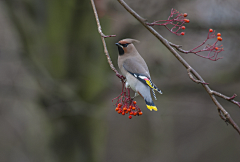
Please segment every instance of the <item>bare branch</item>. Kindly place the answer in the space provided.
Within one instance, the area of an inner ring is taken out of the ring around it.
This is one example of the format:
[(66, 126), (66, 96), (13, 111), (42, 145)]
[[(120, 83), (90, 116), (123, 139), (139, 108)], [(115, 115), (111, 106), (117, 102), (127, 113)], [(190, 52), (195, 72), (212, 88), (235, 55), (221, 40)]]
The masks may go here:
[(190, 69), (187, 69), (187, 72), (191, 80), (192, 80), (196, 83), (206, 84), (206, 85), (210, 83), (201, 82), (203, 81), (195, 79), (191, 73), (192, 68), (188, 68)]
[[(207, 92), (210, 96), (215, 105), (216, 105), (221, 118), (226, 122), (232, 125), (240, 135), (240, 130), (238, 126), (234, 121), (229, 114), (222, 106), (215, 97), (216, 94), (219, 94), (216, 96), (225, 96), (223, 95), (219, 95), (222, 93), (217, 93), (214, 91), (212, 91), (208, 85), (203, 83), (206, 83), (202, 78), (186, 61), (174, 50), (170, 44), (171, 43), (164, 38), (156, 31), (150, 26), (149, 26), (147, 21), (143, 18), (140, 16), (123, 1), (125, 0), (118, 0), (119, 3), (133, 16), (146, 28), (160, 41), (165, 45), (165, 47), (169, 49), (169, 50), (182, 64), (187, 70), (190, 69), (191, 69), (191, 73), (198, 81), (196, 82), (202, 83), (202, 85)], [(227, 99), (231, 102), (233, 102), (233, 100), (229, 98)], [(190, 77), (192, 80), (196, 80), (194, 79), (193, 79)]]
[(116, 77), (117, 76), (123, 81), (125, 78), (121, 75), (119, 73), (116, 69), (112, 63), (110, 56), (108, 52), (105, 40), (105, 38), (111, 37), (115, 37), (117, 35), (107, 35), (103, 34), (100, 23), (97, 12), (95, 5), (94, 0), (91, 0), (91, 2), (94, 13), (98, 28), (98, 31), (101, 36), (102, 41), (104, 49), (104, 52), (106, 56), (111, 69), (116, 73)]
[(240, 109), (240, 102), (233, 100), (236, 96), (237, 98), (237, 94), (232, 95), (234, 96), (229, 97), (222, 94), (218, 92), (214, 91), (212, 91), (212, 94), (216, 96), (220, 97), (232, 103), (237, 105), (237, 107), (238, 105)]

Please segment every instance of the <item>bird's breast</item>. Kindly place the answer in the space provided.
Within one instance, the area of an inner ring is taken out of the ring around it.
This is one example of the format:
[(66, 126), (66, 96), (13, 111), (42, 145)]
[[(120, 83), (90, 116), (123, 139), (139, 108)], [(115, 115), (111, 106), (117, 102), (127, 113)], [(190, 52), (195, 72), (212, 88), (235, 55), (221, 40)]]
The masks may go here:
[(129, 73), (127, 73), (126, 76), (127, 81), (133, 91), (136, 91), (136, 86), (138, 82), (138, 80), (133, 76)]

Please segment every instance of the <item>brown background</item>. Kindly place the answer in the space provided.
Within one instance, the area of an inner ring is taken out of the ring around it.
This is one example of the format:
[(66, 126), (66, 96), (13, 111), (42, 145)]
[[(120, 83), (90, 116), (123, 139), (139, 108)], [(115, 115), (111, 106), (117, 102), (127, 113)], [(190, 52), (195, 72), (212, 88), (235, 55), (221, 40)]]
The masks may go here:
[[(123, 8), (117, 1), (103, 0), (97, 0), (96, 4), (104, 34), (116, 34), (116, 38), (107, 38), (107, 44), (113, 63), (117, 66), (117, 49), (114, 43), (121, 39), (129, 37), (140, 40), (136, 47), (148, 64), (153, 81), (163, 91), (163, 95), (157, 94), (158, 100), (154, 102), (159, 107), (159, 112), (151, 112), (146, 109), (143, 101), (139, 96), (136, 100), (143, 111), (143, 115), (130, 120), (125, 116), (117, 114), (111, 100), (121, 92), (121, 84), (115, 74), (111, 71), (104, 54), (90, 2), (86, 0), (1, 0), (0, 5), (0, 127), (0, 162), (7, 162), (86, 162), (125, 162), (129, 161), (138, 162), (200, 162), (204, 161), (235, 162), (240, 160), (240, 136), (231, 126), (227, 126), (220, 118), (215, 106), (203, 88), (190, 80), (185, 69), (162, 44), (129, 14)], [(143, 17), (151, 21), (168, 18), (171, 8), (188, 13), (191, 23), (186, 25), (185, 36), (177, 36), (169, 32), (163, 27), (153, 27), (161, 34), (170, 41), (182, 45), (184, 49), (190, 49), (200, 44), (206, 38), (209, 27), (222, 33), (224, 51), (219, 56), (225, 58), (215, 62), (192, 55), (181, 54), (189, 63), (209, 83), (211, 88), (229, 96), (235, 93), (240, 94), (240, 57), (239, 52), (240, 32), (239, 11), (240, 3), (236, 0), (191, 0), (128, 0), (127, 3)], [(223, 100), (219, 100), (240, 126), (240, 110), (237, 106)], [(235, 99), (240, 101), (239, 96)]]

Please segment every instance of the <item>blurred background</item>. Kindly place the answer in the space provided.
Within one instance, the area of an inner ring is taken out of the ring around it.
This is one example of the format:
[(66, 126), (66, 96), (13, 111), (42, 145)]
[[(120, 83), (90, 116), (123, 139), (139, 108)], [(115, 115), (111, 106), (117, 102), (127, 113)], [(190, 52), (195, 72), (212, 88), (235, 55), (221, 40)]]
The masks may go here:
[[(112, 99), (119, 95), (121, 91), (121, 85), (120, 81), (111, 70), (104, 53), (100, 36), (97, 31), (96, 23), (91, 6), (90, 0), (1, 0), (0, 5), (0, 131), (0, 162), (123, 162), (127, 161), (140, 162), (191, 162), (214, 161), (223, 162), (227, 161), (234, 162), (240, 162), (240, 139), (239, 134), (219, 117), (216, 107), (209, 96), (201, 86), (192, 82), (189, 78), (185, 69), (169, 51), (116, 1), (100, 0), (95, 0), (103, 31), (107, 35), (116, 34), (116, 37), (106, 39), (108, 48), (113, 63), (117, 68), (117, 57), (118, 53), (115, 43), (124, 38), (134, 38), (141, 42), (135, 46), (148, 64), (153, 81), (162, 90), (163, 95), (156, 94), (158, 99), (155, 103), (160, 111), (154, 112), (148, 111), (141, 97), (135, 98), (143, 112), (143, 116), (130, 119), (117, 113)], [(206, 1), (198, 0), (127, 0), (126, 2), (138, 13), (150, 22), (161, 19), (167, 19), (172, 8), (189, 15), (190, 23), (186, 25), (185, 36), (177, 36), (169, 32), (163, 27), (153, 27), (161, 34), (171, 42), (183, 45), (183, 49), (192, 49), (206, 39), (209, 28), (222, 33), (224, 51), (219, 56), (224, 58), (215, 62), (192, 55), (180, 54), (209, 83), (211, 88), (229, 96), (235, 93), (240, 95), (240, 57), (239, 53), (240, 31), (239, 11), (240, 5), (239, 0), (210, 0)], [(236, 122), (240, 127), (240, 108), (222, 99), (218, 99)], [(240, 101), (239, 95), (236, 100)]]

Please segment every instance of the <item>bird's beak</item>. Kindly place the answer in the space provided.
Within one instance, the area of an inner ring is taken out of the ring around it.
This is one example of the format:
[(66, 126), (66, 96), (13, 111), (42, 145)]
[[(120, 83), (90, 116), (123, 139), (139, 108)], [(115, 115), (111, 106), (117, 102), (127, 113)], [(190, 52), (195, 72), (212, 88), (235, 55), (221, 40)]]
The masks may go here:
[(115, 43), (117, 46), (122, 48), (124, 47), (120, 44), (119, 43)]

